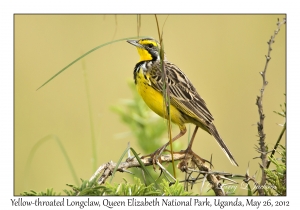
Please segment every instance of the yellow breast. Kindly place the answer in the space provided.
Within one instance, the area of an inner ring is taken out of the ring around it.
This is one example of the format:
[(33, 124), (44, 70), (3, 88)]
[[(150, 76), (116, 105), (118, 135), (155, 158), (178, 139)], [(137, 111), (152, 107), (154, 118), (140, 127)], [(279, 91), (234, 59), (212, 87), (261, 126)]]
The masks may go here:
[[(136, 76), (136, 85), (138, 92), (141, 96), (150, 109), (154, 111), (155, 113), (164, 118), (166, 118), (165, 116), (163, 99), (163, 95), (151, 86), (151, 82), (146, 75), (146, 79), (145, 77), (142, 69), (140, 69)], [(181, 112), (175, 107), (174, 107), (171, 103), (170, 108), (171, 121), (176, 124), (180, 126), (184, 124)]]

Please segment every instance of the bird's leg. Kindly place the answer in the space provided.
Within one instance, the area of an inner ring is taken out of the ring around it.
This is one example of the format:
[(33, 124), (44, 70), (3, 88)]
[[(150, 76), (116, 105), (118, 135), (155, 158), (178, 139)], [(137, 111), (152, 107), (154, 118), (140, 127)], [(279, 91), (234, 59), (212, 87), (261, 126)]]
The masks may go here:
[[(143, 159), (143, 158), (148, 157), (150, 156), (152, 160), (154, 169), (155, 169), (155, 164), (158, 159), (159, 158), (161, 154), (169, 144), (170, 142), (168, 141), (167, 143), (160, 148), (155, 151), (154, 153), (144, 156), (140, 157)], [(186, 129), (185, 127), (180, 129), (180, 133), (173, 138), (172, 139), (171, 141), (173, 142), (182, 136), (186, 133)]]
[(192, 145), (198, 129), (198, 126), (196, 126), (193, 133), (192, 137), (186, 150), (186, 152), (187, 152), (191, 151)]
[[(182, 168), (183, 167), (183, 168), (187, 167), (187, 163), (189, 158), (192, 156), (197, 156), (203, 163), (207, 162), (211, 165), (213, 165), (209, 162), (211, 161), (208, 161), (200, 157), (192, 151), (192, 145), (196, 135), (197, 131), (199, 127), (197, 126), (196, 126), (193, 133), (192, 137), (188, 146), (187, 149), (179, 152), (181, 154), (185, 154), (186, 156), (182, 162), (179, 164), (181, 165), (180, 168)], [(182, 166), (186, 166), (184, 167)], [(182, 170), (184, 169), (180, 169)]]
[[(191, 150), (193, 142), (195, 138), (198, 128), (198, 126), (196, 126), (194, 130), (193, 134), (186, 150), (182, 150), (179, 152), (177, 153), (181, 154), (185, 154), (187, 157), (187, 154), (191, 154), (189, 155), (193, 154), (192, 149)], [(185, 158), (188, 159), (188, 157)]]

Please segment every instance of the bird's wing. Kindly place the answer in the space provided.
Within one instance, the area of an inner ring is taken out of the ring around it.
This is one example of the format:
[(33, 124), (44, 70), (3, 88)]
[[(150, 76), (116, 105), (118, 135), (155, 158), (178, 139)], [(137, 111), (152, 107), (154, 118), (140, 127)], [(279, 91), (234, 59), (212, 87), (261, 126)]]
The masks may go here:
[[(175, 106), (184, 113), (205, 125), (211, 124), (214, 119), (208, 109), (204, 100), (200, 96), (192, 84), (186, 76), (178, 67), (171, 63), (165, 60), (165, 67), (167, 74), (167, 82), (169, 87), (170, 93), (171, 104)], [(160, 92), (163, 92), (163, 76), (160, 65), (157, 62), (156, 66), (153, 66), (151, 73), (150, 71), (150, 76), (151, 84), (153, 88)]]

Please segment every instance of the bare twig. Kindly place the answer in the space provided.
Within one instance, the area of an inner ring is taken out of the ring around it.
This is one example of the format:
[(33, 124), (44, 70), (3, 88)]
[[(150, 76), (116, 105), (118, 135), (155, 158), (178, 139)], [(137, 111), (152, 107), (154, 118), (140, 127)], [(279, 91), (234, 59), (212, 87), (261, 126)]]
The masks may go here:
[[(180, 161), (177, 166), (180, 170), (186, 172), (188, 175), (185, 180), (181, 181), (186, 183), (186, 185), (189, 183), (193, 185), (197, 181), (205, 177), (211, 185), (212, 189), (216, 195), (227, 195), (222, 187), (221, 180), (227, 180), (231, 182), (236, 183), (236, 182), (228, 178), (236, 176), (230, 173), (224, 172), (213, 171), (205, 165), (205, 161), (192, 151), (186, 154), (182, 152), (174, 152), (173, 157), (174, 161)], [(90, 182), (97, 177), (99, 177), (97, 181), (100, 184), (104, 184), (107, 179), (112, 173), (117, 165), (117, 164), (111, 161), (107, 163), (102, 165), (98, 169), (90, 179)], [(117, 171), (121, 172), (125, 172), (129, 173), (128, 168), (140, 167), (139, 162), (135, 159), (127, 159), (127, 161), (120, 163), (117, 169)], [(162, 155), (160, 158), (160, 163), (172, 162), (172, 158), (170, 154), (166, 155)], [(145, 166), (152, 166), (153, 162), (151, 157), (141, 159), (141, 160)], [(195, 179), (190, 175), (193, 173), (197, 173), (198, 175)], [(190, 166), (187, 165), (190, 160), (191, 162)], [(194, 169), (195, 165), (199, 170)], [(242, 177), (246, 177), (238, 175), (237, 176)], [(170, 182), (171, 184), (175, 182)]]
[(260, 186), (258, 182), (257, 183), (255, 176), (256, 176), (256, 172), (251, 178), (249, 174), (249, 168), (250, 164), (248, 161), (248, 167), (245, 175), (243, 180), (246, 184), (250, 184), (249, 183), (251, 180), (254, 184), (256, 190), (252, 193), (254, 193), (257, 192), (255, 191), (261, 187), (258, 186)]
[[(280, 22), (278, 18), (277, 27), (277, 29), (276, 29), (268, 42), (268, 54), (264, 57), (266, 57), (266, 61), (264, 69), (260, 74), (261, 74), (263, 80), (263, 84), (261, 89), (260, 92), (260, 96), (257, 96), (256, 104), (258, 107), (259, 117), (260, 119), (258, 123), (257, 123), (259, 139), (260, 152), (260, 156), (262, 160), (262, 178), (260, 184), (260, 186), (264, 186), (266, 183), (266, 174), (264, 170), (266, 168), (268, 160), (267, 159), (267, 150), (265, 144), (265, 138), (266, 134), (264, 132), (264, 120), (265, 116), (263, 112), (263, 102), (262, 104), (264, 91), (268, 83), (266, 80), (266, 72), (268, 65), (269, 62), (271, 58), (270, 56), (272, 49), (272, 45), (275, 41), (275, 37), (278, 33), (280, 30), (281, 25), (285, 24), (286, 23), (286, 19), (285, 18)], [(265, 195), (263, 188), (258, 188), (259, 195)]]
[(248, 184), (250, 180), (251, 181), (255, 184), (254, 185), (256, 190), (255, 189), (254, 194), (257, 189), (259, 192), (260, 186), (260, 184), (256, 181), (255, 176), (251, 177), (247, 174), (246, 173), (245, 179), (243, 179), (244, 182)]

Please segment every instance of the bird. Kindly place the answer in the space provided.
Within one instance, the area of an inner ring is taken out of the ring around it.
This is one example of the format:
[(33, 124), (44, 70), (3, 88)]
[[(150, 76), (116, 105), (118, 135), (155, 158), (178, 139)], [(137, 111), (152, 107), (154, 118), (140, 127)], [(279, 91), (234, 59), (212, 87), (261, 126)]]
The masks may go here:
[[(141, 59), (136, 64), (133, 71), (134, 81), (139, 94), (150, 109), (163, 118), (167, 118), (164, 106), (164, 98), (163, 94), (164, 84), (164, 79), (168, 84), (169, 90), (170, 104), (169, 108), (170, 118), (173, 123), (179, 126), (180, 133), (171, 139), (173, 142), (181, 137), (186, 133), (187, 129), (185, 124), (190, 123), (194, 124), (195, 128), (190, 142), (186, 150), (186, 152), (190, 151), (198, 128), (200, 128), (213, 136), (233, 165), (238, 166), (238, 165), (232, 154), (220, 136), (213, 122), (214, 118), (208, 109), (206, 103), (198, 93), (195, 87), (181, 69), (174, 64), (168, 61), (164, 52), (164, 57), (160, 55), (161, 46), (158, 41), (150, 37), (133, 40), (127, 40), (128, 43), (136, 47), (139, 55)], [(154, 159), (162, 153), (169, 144), (168, 142), (151, 155), (154, 163)], [(162, 61), (166, 74), (166, 80), (164, 77), (162, 67)]]

